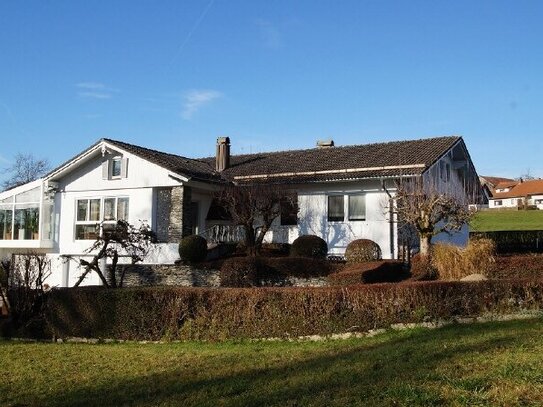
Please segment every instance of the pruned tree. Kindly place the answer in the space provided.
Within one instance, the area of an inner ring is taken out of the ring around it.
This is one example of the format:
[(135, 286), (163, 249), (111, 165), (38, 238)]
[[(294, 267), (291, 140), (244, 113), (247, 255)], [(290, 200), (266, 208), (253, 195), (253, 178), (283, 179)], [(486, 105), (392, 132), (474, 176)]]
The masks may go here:
[(227, 211), (230, 215), (234, 223), (242, 227), (244, 231), (244, 242), (246, 246), (248, 254), (252, 256), (259, 254), (265, 236), (272, 226), (273, 222), (281, 216), (282, 205), (289, 205), (294, 211), (298, 211), (297, 206), (296, 194), (285, 187), (281, 185), (265, 183), (258, 183), (249, 185), (229, 185), (217, 194), (218, 201)]
[[(128, 257), (131, 265), (142, 262), (149, 252), (155, 239), (155, 235), (147, 223), (142, 223), (139, 227), (135, 227), (127, 222), (120, 219), (114, 226), (106, 229), (102, 227), (103, 232), (85, 252), (93, 256), (90, 261), (80, 258), (78, 263), (85, 269), (74, 286), (79, 286), (90, 272), (96, 272), (105, 287), (112, 288), (122, 287), (126, 270), (126, 266), (122, 268), (119, 281), (117, 278), (117, 271), (120, 257)], [(101, 269), (102, 259), (106, 264), (105, 269)], [(110, 262), (107, 264), (108, 258)]]
[(4, 168), (3, 173), (9, 174), (9, 178), (2, 183), (3, 190), (8, 190), (35, 180), (45, 175), (50, 169), (50, 165), (47, 159), (37, 159), (31, 154), (17, 153), (14, 158), (14, 162), (10, 167)]
[(472, 218), (472, 213), (468, 207), (468, 203), (457, 189), (451, 189), (447, 191), (441, 191), (434, 185), (424, 182), (422, 178), (418, 178), (398, 183), (395, 198), (395, 210), (398, 220), (403, 227), (415, 231), (418, 235), (421, 255), (430, 255), (431, 238), (441, 233), (451, 234), (460, 230)]

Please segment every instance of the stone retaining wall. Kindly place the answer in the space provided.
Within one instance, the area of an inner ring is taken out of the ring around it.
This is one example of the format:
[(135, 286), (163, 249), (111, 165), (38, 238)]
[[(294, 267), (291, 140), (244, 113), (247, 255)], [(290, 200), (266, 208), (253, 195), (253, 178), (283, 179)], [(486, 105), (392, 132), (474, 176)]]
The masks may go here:
[[(124, 279), (123, 286), (127, 287), (142, 286), (156, 286), (160, 285), (192, 287), (220, 287), (219, 270), (199, 269), (193, 266), (178, 264), (171, 265), (149, 264), (139, 264), (129, 266), (120, 266), (126, 268)], [(269, 285), (277, 286), (318, 287), (328, 285), (326, 277), (302, 278), (291, 277), (281, 281)], [(117, 281), (120, 281), (120, 270), (117, 276)]]

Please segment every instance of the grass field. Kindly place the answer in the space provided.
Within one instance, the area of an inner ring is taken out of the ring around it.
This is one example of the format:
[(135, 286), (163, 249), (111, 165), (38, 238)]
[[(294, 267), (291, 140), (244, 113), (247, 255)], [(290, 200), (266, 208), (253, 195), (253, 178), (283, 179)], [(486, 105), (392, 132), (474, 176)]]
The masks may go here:
[(332, 406), (360, 405), (411, 406), (449, 405), (486, 406), (543, 405), (543, 319), (494, 323), (450, 326), (436, 330), (421, 329), (387, 333), (370, 338), (314, 342), (278, 342), (151, 344), (61, 344), (0, 342), (0, 365), (2, 369), (0, 384), (0, 406), (84, 406), (88, 405), (181, 406), (297, 406), (301, 405)]
[(526, 230), (543, 230), (543, 210), (488, 210), (486, 211), (481, 211), (476, 214), (470, 225), (472, 231), (479, 231)]

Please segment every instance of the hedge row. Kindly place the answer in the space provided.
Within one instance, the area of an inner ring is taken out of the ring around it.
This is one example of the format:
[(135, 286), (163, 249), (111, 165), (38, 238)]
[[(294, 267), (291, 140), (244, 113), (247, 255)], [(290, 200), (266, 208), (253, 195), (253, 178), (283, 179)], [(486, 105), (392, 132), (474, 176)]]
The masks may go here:
[(541, 309), (543, 304), (543, 280), (502, 280), (478, 282), (420, 282), (363, 286), (316, 288), (258, 288), (236, 289), (160, 288), (132, 288), (112, 290), (97, 288), (59, 289), (50, 293), (47, 320), (51, 334), (57, 337), (73, 337), (112, 338), (130, 340), (221, 340), (239, 338), (291, 337), (316, 334), (323, 335), (348, 331), (361, 331), (388, 326), (394, 323), (418, 322), (424, 320), (446, 319), (457, 316), (473, 316), (489, 313), (508, 313), (526, 309)]
[(329, 275), (328, 280), (331, 285), (340, 286), (345, 286), (355, 284), (369, 284), (389, 282), (398, 282), (408, 279), (411, 275), (402, 262), (389, 260), (387, 261), (374, 261), (349, 265), (345, 267), (342, 271), (335, 273)]
[(543, 252), (543, 231), (533, 230), (535, 231), (503, 231), (481, 232), (470, 232), (470, 239), (485, 238), (493, 240), (496, 245), (496, 249), (498, 253), (512, 253)]

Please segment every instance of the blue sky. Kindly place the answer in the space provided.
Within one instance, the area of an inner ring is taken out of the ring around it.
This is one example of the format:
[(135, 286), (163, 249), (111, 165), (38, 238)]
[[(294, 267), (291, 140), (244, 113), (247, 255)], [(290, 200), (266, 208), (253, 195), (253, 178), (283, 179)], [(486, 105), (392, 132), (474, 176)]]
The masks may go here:
[(341, 145), (455, 134), (463, 135), (480, 174), (516, 177), (527, 172), (543, 178), (543, 49), (543, 2), (539, 1), (199, 1), (5, 1), (0, 2), (0, 167), (5, 167), (17, 152), (31, 152), (38, 157), (47, 157), (55, 166), (105, 136), (191, 157), (213, 155), (216, 136), (230, 135), (234, 153), (313, 147), (317, 139), (333, 139)]

